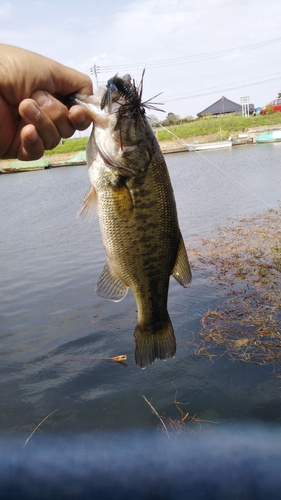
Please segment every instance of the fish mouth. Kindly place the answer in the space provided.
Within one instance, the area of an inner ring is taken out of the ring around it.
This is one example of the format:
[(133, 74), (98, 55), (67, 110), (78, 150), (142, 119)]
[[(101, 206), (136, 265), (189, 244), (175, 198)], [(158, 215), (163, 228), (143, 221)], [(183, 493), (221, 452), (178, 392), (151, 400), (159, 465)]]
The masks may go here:
[(112, 109), (112, 103), (117, 102), (120, 98), (124, 98), (126, 102), (131, 102), (135, 98), (134, 87), (132, 83), (131, 76), (127, 74), (121, 77), (117, 74), (108, 80), (105, 91), (101, 100), (100, 106), (102, 111), (107, 104), (108, 110), (110, 113)]
[[(109, 94), (105, 87), (100, 88), (103, 92), (102, 95), (100, 91), (98, 94), (90, 96), (76, 93), (71, 96), (72, 105), (79, 104), (87, 108), (92, 116), (94, 124), (102, 127), (103, 129), (108, 123), (109, 117), (112, 112), (115, 113), (117, 110), (105, 111), (101, 106), (101, 102), (107, 99)], [(116, 161), (115, 157), (107, 153), (106, 149), (102, 143), (101, 144), (95, 141), (97, 156), (99, 156), (101, 161), (109, 168), (116, 170), (122, 175), (130, 177), (136, 173), (133, 167), (123, 165)], [(138, 146), (134, 144), (126, 146), (122, 143), (122, 138), (120, 135), (120, 144), (119, 146), (123, 153), (127, 151), (132, 151)], [(121, 92), (117, 91), (114, 95), (111, 105), (122, 98)], [(123, 80), (118, 76), (118, 84), (120, 88), (120, 80)], [(118, 110), (122, 105), (123, 103), (119, 103)], [(126, 74), (125, 76), (124, 83), (126, 80)], [(103, 104), (106, 106), (110, 106), (107, 104)], [(130, 77), (128, 74), (128, 80)], [(114, 85), (111, 82), (110, 85)]]

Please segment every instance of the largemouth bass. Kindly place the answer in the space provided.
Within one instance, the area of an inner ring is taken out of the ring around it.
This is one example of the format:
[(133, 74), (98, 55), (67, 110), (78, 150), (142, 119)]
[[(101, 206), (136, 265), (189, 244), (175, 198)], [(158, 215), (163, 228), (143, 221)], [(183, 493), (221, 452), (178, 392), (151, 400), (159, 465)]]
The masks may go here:
[(76, 95), (75, 101), (85, 106), (91, 114), (93, 121), (93, 128), (87, 146), (87, 163), (91, 187), (85, 198), (80, 214), (83, 218), (92, 212), (92, 206), (97, 205), (103, 242), (108, 258), (97, 284), (96, 291), (100, 297), (117, 301), (122, 300), (130, 287), (137, 303), (138, 316), (134, 334), (135, 338), (135, 358), (137, 366), (144, 368), (153, 363), (156, 358), (164, 360), (176, 354), (176, 342), (174, 332), (167, 309), (168, 288), (171, 273), (184, 288), (191, 283), (191, 273), (185, 246), (179, 227), (175, 200), (166, 163), (149, 122), (145, 115), (146, 104), (141, 102), (142, 84), (137, 88), (129, 74), (121, 78), (117, 75), (108, 81), (107, 87), (99, 88), (99, 93), (94, 96), (86, 96)]

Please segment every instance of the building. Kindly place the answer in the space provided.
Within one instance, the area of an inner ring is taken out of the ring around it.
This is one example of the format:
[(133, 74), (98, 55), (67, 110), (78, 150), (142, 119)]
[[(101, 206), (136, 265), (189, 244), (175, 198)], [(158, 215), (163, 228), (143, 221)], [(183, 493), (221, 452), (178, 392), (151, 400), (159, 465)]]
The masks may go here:
[[(197, 114), (198, 117), (203, 117), (201, 116), (208, 115), (219, 116), (231, 113), (240, 114), (242, 114), (242, 105), (234, 102), (230, 100), (223, 96), (220, 99), (202, 111), (198, 113)], [(254, 112), (255, 108), (253, 104), (249, 104), (249, 111), (251, 115)]]

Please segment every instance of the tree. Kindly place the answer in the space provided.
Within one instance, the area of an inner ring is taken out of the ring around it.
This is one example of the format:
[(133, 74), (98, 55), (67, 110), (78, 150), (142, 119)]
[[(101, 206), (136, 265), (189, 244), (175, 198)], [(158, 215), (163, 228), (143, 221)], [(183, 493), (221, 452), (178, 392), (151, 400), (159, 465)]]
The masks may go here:
[(175, 125), (180, 123), (181, 122), (181, 118), (177, 115), (173, 114), (175, 113), (169, 112), (165, 120), (163, 122), (162, 120), (162, 125), (165, 126)]
[(152, 127), (159, 127), (159, 119), (154, 115), (149, 115), (147, 116), (150, 121)]

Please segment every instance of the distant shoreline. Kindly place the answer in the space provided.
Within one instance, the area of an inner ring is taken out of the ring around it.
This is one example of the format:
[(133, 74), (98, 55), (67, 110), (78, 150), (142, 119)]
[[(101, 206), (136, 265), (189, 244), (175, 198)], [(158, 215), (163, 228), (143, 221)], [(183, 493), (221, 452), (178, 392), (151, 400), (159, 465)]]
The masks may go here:
[[(213, 133), (208, 135), (193, 137), (189, 137), (177, 140), (178, 139), (165, 140), (158, 142), (163, 153), (164, 154), (182, 152), (186, 152), (188, 151), (185, 144), (196, 144), (212, 142), (216, 140)], [(49, 161), (50, 167), (67, 166), (67, 161), (75, 156), (77, 152), (73, 151), (68, 153), (59, 153), (48, 155), (44, 155), (40, 160), (44, 159)], [(255, 127), (248, 129), (246, 133), (249, 139), (253, 140), (262, 133), (271, 130), (280, 130), (281, 125), (271, 125), (265, 126)], [(13, 159), (0, 159), (0, 173), (6, 173), (2, 170), (6, 167), (16, 160)], [(245, 134), (245, 131), (236, 132), (234, 139), (238, 138), (240, 134)], [(240, 144), (243, 144), (242, 140)]]
[[(51, 167), (62, 166), (66, 166), (68, 161), (75, 156), (76, 152), (71, 152), (69, 153), (58, 153), (50, 155), (45, 155), (41, 158), (37, 161), (44, 159), (49, 161)], [(161, 141), (160, 146), (163, 153), (186, 151), (185, 147), (176, 141)], [(0, 159), (0, 171), (5, 168), (9, 167), (16, 159)]]

